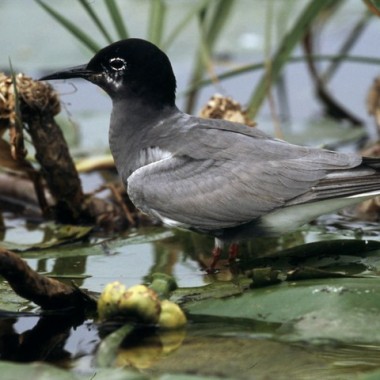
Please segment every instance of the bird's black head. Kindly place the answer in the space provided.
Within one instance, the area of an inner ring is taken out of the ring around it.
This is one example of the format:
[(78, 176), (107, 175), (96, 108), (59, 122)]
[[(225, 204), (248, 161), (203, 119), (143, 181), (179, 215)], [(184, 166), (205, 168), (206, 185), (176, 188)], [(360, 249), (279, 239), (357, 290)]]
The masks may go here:
[(146, 102), (155, 107), (174, 106), (175, 100), (176, 80), (169, 60), (165, 53), (153, 44), (147, 41), (140, 39), (132, 38), (116, 42), (102, 49), (91, 59), (87, 65), (79, 66), (43, 77), (41, 80), (76, 78), (84, 78), (96, 84), (105, 90), (111, 97), (114, 101), (120, 99), (138, 99), (143, 102)]

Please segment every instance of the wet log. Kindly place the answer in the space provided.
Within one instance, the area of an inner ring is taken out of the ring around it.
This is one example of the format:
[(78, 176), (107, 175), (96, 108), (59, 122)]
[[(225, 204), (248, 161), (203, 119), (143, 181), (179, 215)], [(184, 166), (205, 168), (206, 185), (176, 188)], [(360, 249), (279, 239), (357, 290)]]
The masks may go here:
[(87, 294), (78, 288), (63, 283), (54, 279), (41, 275), (28, 266), (28, 264), (15, 253), (0, 247), (0, 273), (8, 282), (11, 287), (19, 296), (29, 300), (40, 306), (42, 309), (51, 310), (72, 308), (82, 311), (87, 308), (91, 308), (96, 307), (96, 302)]

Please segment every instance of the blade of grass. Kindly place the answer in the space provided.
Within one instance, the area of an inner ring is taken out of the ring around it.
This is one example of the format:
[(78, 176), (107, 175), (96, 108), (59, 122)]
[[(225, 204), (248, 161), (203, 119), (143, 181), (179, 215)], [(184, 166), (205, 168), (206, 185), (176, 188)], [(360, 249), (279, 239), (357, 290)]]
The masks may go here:
[(129, 36), (126, 26), (121, 16), (120, 10), (119, 9), (115, 1), (113, 0), (105, 0), (105, 4), (108, 10), (110, 16), (114, 24), (116, 30), (120, 39), (127, 39)]
[[(287, 2), (283, 2), (277, 6), (276, 11), (276, 18), (274, 22), (274, 38), (276, 47), (282, 39), (288, 29), (287, 26), (292, 18), (296, 4), (294, 3), (298, 0), (288, 0)], [(280, 75), (277, 80), (276, 85), (276, 98), (278, 105), (279, 109), (279, 113), (281, 116), (281, 121), (285, 123), (289, 122), (291, 113), (290, 109), (290, 105), (288, 89), (288, 83), (287, 79), (285, 75)]]
[(170, 45), (172, 44), (175, 39), (186, 26), (192, 21), (193, 21), (196, 15), (207, 7), (207, 5), (213, 0), (204, 0), (198, 2), (186, 15), (173, 29), (170, 33), (166, 40), (162, 45), (163, 50), (167, 50)]
[[(203, 78), (204, 66), (202, 59), (202, 55), (207, 49), (209, 57), (211, 56), (218, 36), (220, 36), (222, 28), (223, 28), (228, 20), (228, 17), (235, 2), (234, 0), (220, 0), (211, 2), (209, 4), (199, 15), (200, 21), (199, 25), (201, 38), (204, 38), (200, 42), (200, 46), (197, 54), (191, 79), (191, 83), (198, 82)], [(187, 100), (186, 111), (190, 114), (194, 107), (197, 96), (197, 91), (190, 92)]]
[[(207, 63), (208, 58), (211, 54), (212, 47), (210, 43), (212, 41), (205, 42), (207, 39), (207, 33), (205, 25), (204, 26), (207, 15), (207, 13), (210, 12), (210, 6), (200, 12), (198, 16), (198, 24), (200, 37), (198, 49), (193, 67), (193, 70), (191, 78), (190, 83), (199, 82), (203, 76), (204, 68), (207, 67)], [(192, 113), (198, 95), (198, 91), (199, 90), (195, 89), (189, 92), (186, 105), (186, 112)]]
[(235, 0), (219, 0), (216, 4), (210, 20), (207, 25), (207, 34), (206, 34), (208, 42), (212, 48), (216, 40), (229, 18), (232, 9), (235, 3)]
[(16, 129), (21, 136), (22, 134), (23, 127), (22, 122), (22, 117), (21, 113), (19, 96), (16, 79), (15, 73), (13, 69), (12, 63), (10, 57), (9, 59), (9, 64), (12, 80), (12, 84), (14, 93), (15, 109), (15, 113), (16, 117), (15, 119)]
[(162, 0), (151, 0), (150, 14), (148, 28), (148, 39), (153, 43), (159, 46), (161, 45), (163, 30), (166, 13), (166, 3)]
[(380, 17), (380, 1), (378, 0), (363, 0), (364, 2), (367, 6), (370, 11), (375, 15), (379, 17)]
[(200, 22), (199, 29), (200, 29), (200, 33), (199, 52), (198, 50), (199, 55), (199, 59), (198, 66), (200, 70), (199, 75), (203, 75), (203, 68), (207, 68), (206, 69), (209, 75), (211, 81), (215, 84), (219, 82), (214, 67), (212, 57), (212, 53), (210, 49), (211, 48), (208, 42), (205, 29), (204, 24)]
[[(351, 56), (329, 55), (312, 55), (311, 58), (316, 61), (330, 61), (341, 60), (345, 62), (358, 63), (373, 65), (380, 65), (380, 58), (369, 57), (365, 56)], [(265, 68), (265, 62), (261, 62), (259, 63), (251, 64), (240, 66), (234, 69), (223, 72), (225, 73), (218, 74), (218, 80), (220, 81), (244, 74), (258, 70), (261, 70)], [(188, 95), (192, 91), (196, 90), (213, 83), (213, 79), (207, 78), (209, 79), (204, 79), (197, 82), (193, 83), (184, 91), (179, 95)], [(298, 63), (303, 62), (307, 59), (303, 56), (297, 56), (288, 58), (287, 63)]]
[[(270, 59), (272, 46), (272, 35), (274, 11), (274, 4), (273, 0), (266, 1), (266, 7), (265, 34), (265, 44), (264, 48), (265, 60), (266, 72), (270, 72), (272, 63)], [(275, 137), (283, 139), (283, 134), (281, 128), (280, 121), (276, 104), (272, 91), (270, 86), (267, 93), (270, 112), (273, 124), (274, 125)]]
[(101, 33), (102, 33), (108, 43), (114, 42), (112, 38), (99, 18), (90, 4), (87, 0), (78, 0), (92, 20), (98, 28)]
[[(373, 17), (373, 13), (372, 13), (367, 10), (363, 14), (354, 26), (339, 50), (338, 54), (343, 58), (351, 49), (362, 34), (363, 30), (369, 25), (368, 21)], [(334, 60), (329, 66), (326, 70), (321, 77), (322, 80), (327, 83), (335, 73), (339, 66), (342, 62), (342, 60)]]
[(65, 28), (71, 33), (90, 50), (93, 52), (97, 52), (101, 47), (88, 35), (79, 28), (72, 22), (60, 14), (52, 8), (40, 0), (36, 0), (37, 4), (38, 4), (48, 13), (55, 19)]
[(264, 73), (256, 87), (248, 103), (248, 116), (254, 119), (267, 94), (268, 88), (271, 84), (275, 82), (288, 59), (295, 46), (303, 37), (307, 29), (323, 9), (333, 4), (336, 0), (315, 1), (311, 0), (301, 13), (290, 31), (286, 34), (272, 60), (271, 71)]

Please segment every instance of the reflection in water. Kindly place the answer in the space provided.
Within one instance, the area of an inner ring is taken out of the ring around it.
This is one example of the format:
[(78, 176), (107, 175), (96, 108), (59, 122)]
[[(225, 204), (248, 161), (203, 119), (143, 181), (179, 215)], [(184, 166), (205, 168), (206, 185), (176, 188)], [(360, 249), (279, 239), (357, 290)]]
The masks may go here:
[[(77, 257), (73, 256), (74, 257), (62, 257), (55, 259), (54, 264), (50, 273), (54, 275), (59, 277), (60, 275), (65, 276), (70, 275), (68, 281), (71, 281), (72, 278), (75, 278), (75, 282), (78, 287), (83, 286), (84, 279), (82, 275), (86, 274), (86, 268), (87, 256), (81, 256)], [(64, 282), (63, 278), (59, 279)]]
[[(208, 275), (203, 269), (209, 267), (212, 258), (211, 253), (213, 246), (213, 239), (207, 236), (178, 230), (169, 230), (164, 228), (152, 227), (127, 232), (125, 236), (113, 240), (109, 240), (102, 244), (100, 239), (91, 241), (85, 243), (79, 242), (73, 245), (66, 245), (45, 250), (24, 252), (22, 256), (27, 259), (29, 264), (40, 273), (57, 276), (59, 280), (67, 282), (74, 280), (78, 286), (86, 287), (93, 291), (101, 291), (106, 283), (117, 280), (130, 286), (143, 282), (149, 282), (152, 273), (161, 272), (174, 276), (180, 286), (200, 286), (217, 281), (232, 281), (237, 282), (237, 275), (256, 265), (273, 265), (273, 259), (266, 264), (257, 260), (258, 257), (271, 257), (279, 255), (283, 256), (286, 249), (322, 239), (328, 241), (334, 238), (342, 238), (342, 232), (323, 235), (324, 229), (316, 226), (302, 229), (277, 238), (258, 238), (241, 244), (238, 263), (235, 267), (229, 266), (227, 250), (223, 253), (218, 265), (220, 272), (214, 275)], [(310, 257), (317, 254), (311, 252), (311, 246), (308, 244), (304, 254)], [(362, 271), (363, 266), (354, 271), (350, 269), (352, 274)], [(362, 250), (359, 246), (355, 247), (351, 244), (354, 251)], [(358, 241), (364, 242), (367, 237), (363, 235)], [(327, 251), (321, 245), (317, 249)], [(338, 248), (340, 253), (344, 247)], [(337, 269), (341, 269), (343, 261)], [(349, 247), (345, 247), (345, 253)], [(315, 260), (320, 259), (316, 256)], [(88, 278), (90, 273), (92, 277)]]
[[(333, 341), (322, 345), (292, 343), (271, 340), (282, 324), (239, 320), (233, 321), (228, 318), (203, 318), (192, 321), (186, 330), (170, 331), (161, 331), (154, 328), (132, 328), (116, 352), (112, 365), (143, 370), (146, 374), (157, 375), (168, 373), (195, 373), (199, 375), (221, 375), (235, 379), (294, 378), (322, 379), (333, 378), (356, 379), (357, 375), (380, 368), (380, 346), (343, 345)], [(101, 325), (99, 334), (97, 325), (67, 316), (51, 316), (32, 316), (25, 317), (6, 316), (0, 319), (0, 359), (19, 362), (44, 361), (63, 367), (72, 368), (79, 365), (82, 372), (91, 372), (96, 366), (96, 356), (100, 341), (108, 336), (117, 326), (111, 329)], [(30, 325), (30, 318), (36, 321), (34, 327), (20, 333), (15, 325)], [(86, 356), (89, 360), (81, 361)]]
[[(31, 266), (40, 272), (58, 276), (61, 281), (69, 281), (74, 280), (78, 285), (87, 287), (91, 290), (101, 291), (105, 283), (118, 280), (130, 286), (140, 282), (149, 281), (150, 275), (155, 272), (161, 272), (176, 276), (179, 286), (200, 286), (217, 280), (222, 281), (236, 280), (236, 269), (246, 270), (249, 263), (259, 257), (270, 256), (291, 247), (322, 239), (327, 240), (335, 237), (342, 238), (342, 232), (329, 231), (329, 235), (323, 236), (324, 227), (305, 228), (277, 238), (258, 238), (241, 244), (237, 268), (229, 267), (227, 249), (223, 254), (218, 265), (220, 272), (212, 276), (205, 273), (204, 268), (208, 268), (212, 259), (213, 238), (194, 233), (155, 227), (147, 227), (133, 231), (127, 231), (125, 236), (121, 236), (116, 239), (107, 241), (106, 246), (113, 255), (108, 255), (102, 244), (98, 241), (55, 247), (45, 250), (23, 253), (23, 257), (32, 259)], [(38, 241), (45, 241), (51, 233), (51, 229), (41, 227)], [(93, 276), (86, 284), (85, 279), (89, 273)], [(25, 234), (22, 230), (16, 235)], [(34, 233), (38, 233), (34, 226)]]
[[(298, 345), (268, 340), (257, 337), (253, 339), (249, 339), (238, 333), (234, 336), (227, 337), (222, 334), (217, 335), (214, 330), (214, 335), (205, 334), (196, 336), (189, 332), (181, 347), (170, 355), (152, 364), (147, 372), (152, 375), (158, 375), (164, 373), (193, 373), (206, 376), (219, 376), (223, 373), (223, 377), (239, 379), (307, 379), (311, 380), (330, 379), (357, 379), (357, 374), (367, 372), (380, 367), (379, 348), (365, 348), (357, 346), (341, 347), (334, 345), (325, 347)], [(343, 359), (346, 354), (348, 354), (347, 360)], [(194, 326), (192, 330), (198, 328)]]
[[(145, 279), (149, 281), (150, 275), (156, 272), (162, 272), (170, 275), (174, 275), (174, 267), (180, 262), (192, 261), (197, 263), (199, 269), (203, 271), (210, 266), (213, 258), (211, 253), (214, 245), (213, 238), (208, 236), (190, 232), (178, 230), (173, 230), (173, 236), (165, 239), (159, 240), (153, 242), (154, 250), (154, 263)], [(257, 238), (251, 241), (241, 243), (239, 250), (239, 256), (242, 261), (246, 261), (251, 258), (264, 257), (283, 250), (294, 245), (300, 245), (304, 243), (304, 234), (301, 230), (289, 234), (274, 238)], [(221, 271), (215, 275), (209, 275), (204, 272), (204, 282), (208, 283), (213, 280), (225, 281), (229, 281), (235, 278), (237, 272), (231, 269), (239, 270), (239, 266), (231, 268), (228, 258), (227, 248), (218, 263), (218, 267)]]
[[(100, 326), (100, 335), (102, 339), (108, 338), (108, 342), (98, 350), (97, 357), (97, 361), (104, 364), (121, 367), (128, 367), (140, 370), (150, 368), (175, 351), (180, 348), (186, 336), (186, 329), (182, 328), (173, 330), (164, 330), (150, 326), (129, 326), (125, 325), (119, 328), (121, 324), (106, 322)], [(121, 344), (115, 348), (113, 346), (121, 333), (123, 338)], [(110, 351), (115, 351), (115, 357), (110, 357)], [(110, 331), (114, 334), (109, 335)]]
[(22, 317), (25, 318), (35, 318), (37, 322), (34, 327), (21, 333), (17, 332), (14, 326), (16, 322), (22, 321), (22, 318), (8, 318), (0, 319), (0, 356), (1, 360), (8, 360), (20, 362), (43, 361), (63, 364), (69, 359), (71, 359), (71, 353), (65, 349), (65, 343), (69, 336), (72, 328), (80, 325), (84, 322), (83, 317), (69, 315), (51, 316), (33, 317)]

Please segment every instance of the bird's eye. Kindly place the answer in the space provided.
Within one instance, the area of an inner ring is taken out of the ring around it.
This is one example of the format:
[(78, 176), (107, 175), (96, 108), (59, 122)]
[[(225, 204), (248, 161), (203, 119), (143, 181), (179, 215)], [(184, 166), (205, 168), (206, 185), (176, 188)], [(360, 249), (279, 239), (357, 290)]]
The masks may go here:
[(126, 61), (124, 59), (120, 58), (112, 58), (109, 60), (109, 64), (112, 69), (116, 71), (119, 71), (125, 69), (126, 65)]

